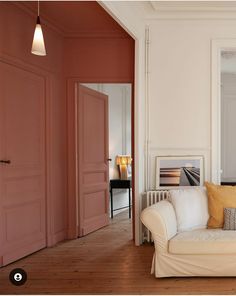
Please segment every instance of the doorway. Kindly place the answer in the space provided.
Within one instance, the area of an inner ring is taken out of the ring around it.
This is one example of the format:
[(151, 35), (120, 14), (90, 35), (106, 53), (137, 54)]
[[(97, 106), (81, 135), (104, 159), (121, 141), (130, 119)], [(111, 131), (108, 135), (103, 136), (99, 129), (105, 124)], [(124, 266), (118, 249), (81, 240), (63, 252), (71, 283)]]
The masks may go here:
[(236, 121), (235, 113), (236, 107), (236, 50), (222, 50), (221, 53), (221, 115), (221, 179), (221, 184), (228, 185), (236, 185), (236, 155), (235, 157), (236, 145), (235, 135)]
[[(77, 107), (79, 105), (77, 117), (77, 146), (78, 156), (77, 171), (79, 180), (78, 185), (78, 233), (80, 237), (107, 225), (113, 221), (119, 221), (120, 214), (125, 219), (131, 219), (132, 197), (132, 171), (131, 167), (132, 155), (132, 129), (131, 125), (132, 117), (132, 85), (127, 83), (83, 83), (78, 86), (78, 98)], [(84, 176), (81, 178), (85, 171), (88, 177), (88, 168), (93, 166), (96, 169), (93, 180), (89, 178), (90, 182), (89, 186), (85, 182)], [(121, 158), (123, 160), (128, 160), (127, 164), (122, 166), (125, 171), (125, 175), (121, 175), (119, 162)], [(106, 171), (98, 170), (99, 163)], [(89, 188), (92, 193), (86, 195), (82, 192), (88, 193)], [(87, 147), (85, 152), (83, 148), (86, 143)], [(89, 229), (84, 227), (87, 222)], [(103, 148), (108, 145), (108, 151)], [(87, 160), (83, 159), (87, 156)], [(80, 146), (83, 142), (83, 147)]]
[[(227, 153), (232, 154), (231, 151), (235, 147), (233, 142), (235, 137), (230, 136), (234, 122), (232, 113), (234, 109), (234, 86), (232, 89), (233, 71), (231, 70), (235, 68), (233, 60), (235, 59), (236, 45), (236, 39), (217, 39), (212, 41), (211, 52), (211, 63), (212, 67), (211, 74), (211, 149), (211, 181), (217, 184), (235, 184), (235, 174), (233, 166), (232, 168), (230, 161), (234, 166), (235, 160), (234, 154), (226, 158)], [(224, 98), (222, 101), (222, 95)]]

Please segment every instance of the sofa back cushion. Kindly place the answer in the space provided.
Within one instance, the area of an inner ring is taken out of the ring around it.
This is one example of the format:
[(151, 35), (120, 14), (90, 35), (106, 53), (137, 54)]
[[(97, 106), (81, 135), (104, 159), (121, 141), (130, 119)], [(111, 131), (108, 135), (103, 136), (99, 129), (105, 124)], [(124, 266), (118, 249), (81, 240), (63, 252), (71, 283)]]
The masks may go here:
[(216, 185), (212, 183), (205, 182), (205, 185), (207, 189), (208, 201), (209, 213), (210, 217), (208, 221), (208, 228), (222, 228), (224, 223), (224, 208), (236, 208), (236, 186), (226, 186)]
[(170, 191), (170, 200), (175, 210), (177, 221), (177, 228), (178, 232), (187, 231), (200, 228), (207, 228), (207, 222), (209, 218), (207, 196), (205, 187), (193, 187), (195, 188), (174, 189)]

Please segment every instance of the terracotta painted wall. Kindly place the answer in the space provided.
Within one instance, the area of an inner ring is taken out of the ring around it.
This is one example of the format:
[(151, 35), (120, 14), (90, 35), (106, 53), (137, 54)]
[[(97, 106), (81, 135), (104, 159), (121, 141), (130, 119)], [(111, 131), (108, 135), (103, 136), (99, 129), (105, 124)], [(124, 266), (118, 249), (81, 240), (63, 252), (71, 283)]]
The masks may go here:
[(76, 77), (87, 82), (121, 82), (132, 83), (134, 78), (134, 40), (131, 38), (107, 37), (96, 38), (90, 37), (92, 38), (69, 38), (65, 39), (65, 44), (64, 48), (65, 52), (65, 59), (64, 70), (66, 77)]
[[(98, 31), (94, 34), (88, 30), (83, 36), (74, 36), (70, 38), (62, 35), (53, 27), (44, 23), (43, 28), (47, 53), (46, 57), (35, 56), (30, 53), (35, 23), (35, 14), (31, 12), (19, 2), (0, 2), (0, 60), (4, 63), (10, 63), (17, 67), (22, 67), (33, 72), (44, 76), (47, 82), (47, 92), (49, 100), (47, 104), (47, 127), (47, 162), (48, 176), (47, 180), (48, 208), (50, 215), (48, 221), (48, 246), (66, 238), (68, 233), (70, 238), (76, 237), (76, 230), (74, 226), (76, 222), (75, 187), (75, 161), (73, 157), (73, 149), (68, 151), (74, 146), (74, 126), (73, 122), (74, 108), (73, 102), (75, 93), (74, 89), (75, 81), (88, 82), (121, 82), (132, 83), (134, 79), (134, 40), (125, 33), (121, 28), (117, 30), (117, 26), (111, 18), (106, 20), (110, 32)], [(70, 210), (67, 217), (67, 206)], [(111, 33), (111, 27), (116, 29)], [(69, 115), (69, 119), (67, 123), (67, 115)], [(95, 1), (93, 5), (98, 5)]]
[[(47, 183), (48, 197), (48, 207), (51, 212), (48, 223), (48, 245), (51, 245), (65, 238), (67, 229), (66, 202), (67, 179), (66, 178), (66, 105), (64, 84), (62, 68), (63, 54), (63, 38), (48, 27), (44, 26), (45, 41), (48, 55), (44, 57), (35, 56), (30, 53), (35, 23), (35, 16), (20, 8), (18, 4), (8, 2), (1, 2), (0, 6), (0, 63), (9, 63), (16, 67), (20, 67), (41, 75), (47, 80), (47, 84), (46, 91), (48, 95), (47, 99), (49, 99), (47, 113), (48, 117), (47, 144), (48, 153), (47, 157), (48, 175)], [(11, 81), (9, 81), (9, 87), (11, 87)]]

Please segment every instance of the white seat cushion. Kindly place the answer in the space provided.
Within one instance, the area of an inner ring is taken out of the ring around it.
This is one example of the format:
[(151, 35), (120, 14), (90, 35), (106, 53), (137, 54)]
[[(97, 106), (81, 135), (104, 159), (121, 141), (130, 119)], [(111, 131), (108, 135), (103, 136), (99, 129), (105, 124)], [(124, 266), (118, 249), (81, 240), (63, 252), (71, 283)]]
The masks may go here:
[(236, 254), (236, 231), (227, 231), (220, 229), (197, 229), (199, 230), (188, 231), (180, 233), (173, 237), (169, 242), (169, 252), (173, 254), (232, 254)]
[(208, 210), (208, 200), (206, 190), (204, 187), (195, 187), (193, 188), (184, 188), (180, 189), (170, 190), (170, 200), (175, 210), (177, 221), (177, 228), (178, 232), (179, 232), (201, 228), (206, 228), (209, 217)]

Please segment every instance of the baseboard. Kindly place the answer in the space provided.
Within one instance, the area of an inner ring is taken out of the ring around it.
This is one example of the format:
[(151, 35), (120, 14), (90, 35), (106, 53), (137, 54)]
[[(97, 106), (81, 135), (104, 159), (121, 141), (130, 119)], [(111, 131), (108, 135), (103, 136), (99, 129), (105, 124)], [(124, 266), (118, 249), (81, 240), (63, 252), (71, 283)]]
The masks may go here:
[(67, 231), (67, 239), (76, 239), (78, 236), (77, 230), (73, 228), (69, 229)]
[(33, 253), (45, 248), (46, 247), (46, 243), (45, 240), (39, 240), (41, 241), (31, 243), (27, 246), (19, 247), (16, 252), (16, 250), (12, 251), (9, 251), (5, 254), (4, 255), (2, 259), (2, 265), (4, 265), (4, 266), (9, 264)]
[(63, 231), (57, 232), (57, 233), (53, 235), (53, 243), (54, 245), (58, 243), (59, 242), (63, 241), (63, 240), (67, 239), (66, 230), (61, 230)]
[(48, 237), (47, 235), (47, 246), (45, 247), (49, 247), (53, 246), (53, 236), (51, 233)]

